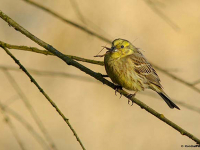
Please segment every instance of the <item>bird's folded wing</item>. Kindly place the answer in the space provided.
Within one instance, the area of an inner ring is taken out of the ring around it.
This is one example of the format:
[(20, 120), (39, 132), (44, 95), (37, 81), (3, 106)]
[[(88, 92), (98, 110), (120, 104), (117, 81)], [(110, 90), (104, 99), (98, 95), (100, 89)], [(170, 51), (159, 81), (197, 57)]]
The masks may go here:
[(137, 73), (142, 76), (145, 76), (146, 78), (149, 82), (154, 84), (162, 88), (161, 83), (160, 85), (160, 80), (156, 72), (152, 66), (146, 59), (142, 54), (143, 53), (137, 52), (139, 53), (135, 53), (129, 56), (129, 58), (133, 61), (134, 65), (134, 68)]

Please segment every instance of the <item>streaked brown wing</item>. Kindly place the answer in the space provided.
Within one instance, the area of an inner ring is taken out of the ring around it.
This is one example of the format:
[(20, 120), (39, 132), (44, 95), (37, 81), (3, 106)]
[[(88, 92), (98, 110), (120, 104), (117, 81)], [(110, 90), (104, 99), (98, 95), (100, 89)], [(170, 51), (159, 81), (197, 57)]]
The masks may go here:
[(135, 53), (129, 56), (135, 65), (135, 71), (140, 75), (145, 76), (148, 81), (160, 87), (162, 87), (160, 83), (160, 80), (156, 72), (152, 66), (145, 58), (142, 54), (141, 52), (137, 52), (139, 53)]

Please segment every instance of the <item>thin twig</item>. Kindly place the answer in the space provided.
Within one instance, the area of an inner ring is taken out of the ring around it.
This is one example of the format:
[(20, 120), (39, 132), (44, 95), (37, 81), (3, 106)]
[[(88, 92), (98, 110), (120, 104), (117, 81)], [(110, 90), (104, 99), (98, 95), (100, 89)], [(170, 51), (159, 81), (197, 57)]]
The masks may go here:
[(73, 133), (77, 140), (81, 146), (83, 150), (86, 150), (83, 145), (77, 134), (69, 122), (69, 119), (67, 119), (57, 106), (44, 91), (35, 80), (23, 66), (19, 61), (20, 60), (18, 60), (4, 47), (2, 47), (6, 52), (15, 62), (16, 63), (20, 66), (20, 70), (21, 68), (30, 79), (32, 83), (33, 82), (39, 90), (46, 98), (56, 110), (63, 119), (67, 124)]
[(82, 23), (86, 25), (87, 24), (84, 17), (83, 16), (80, 10), (77, 2), (75, 1), (77, 0), (69, 0), (69, 1), (71, 4), (74, 10), (78, 17), (82, 22)]
[(195, 106), (190, 105), (183, 102), (182, 102), (172, 99), (172, 101), (173, 101), (177, 104), (182, 106), (190, 110), (194, 111), (198, 113), (200, 113), (200, 108)]
[[(70, 74), (63, 72), (46, 71), (38, 70), (34, 69), (26, 68), (31, 74), (33, 74), (41, 76), (57, 76), (69, 78), (73, 78), (85, 81), (94, 82), (98, 82), (95, 80), (93, 80), (89, 77), (82, 76), (78, 75)], [(200, 108), (181, 102), (177, 100), (172, 99), (172, 101), (173, 101), (181, 106), (182, 106), (192, 111), (194, 111), (198, 113), (200, 113)], [(0, 65), (0, 69), (4, 70), (4, 69), (8, 70), (17, 71), (22, 71), (18, 69), (20, 68), (8, 66), (4, 66)], [(141, 94), (143, 95), (147, 95), (155, 98), (159, 98), (153, 94), (149, 93), (142, 92)], [(7, 107), (7, 104), (6, 105)]]
[(23, 0), (26, 2), (45, 11), (59, 19), (79, 29), (87, 33), (100, 39), (106, 42), (110, 43), (111, 41), (108, 39), (96, 33), (95, 33), (92, 31), (82, 26), (67, 19), (58, 14), (59, 13), (54, 12), (51, 10), (35, 2), (28, 0)]
[[(104, 84), (105, 84), (113, 89), (115, 89), (115, 85), (109, 81), (103, 78), (101, 74), (93, 71), (77, 62), (71, 59), (60, 52), (50, 45), (41, 40), (35, 36), (18, 24), (16, 22), (6, 15), (1, 11), (0, 12), (0, 17), (10, 25), (33, 41), (63, 60), (63, 61), (69, 65), (73, 66), (81, 70), (82, 71), (98, 80)], [(200, 144), (200, 140), (196, 137), (182, 128), (177, 125), (165, 117), (164, 116), (164, 115), (157, 112), (153, 109), (148, 106), (139, 100), (133, 97), (130, 100), (138, 105), (143, 109), (150, 113), (170, 126), (179, 132), (183, 135), (185, 135), (197, 143)], [(32, 78), (30, 75), (14, 56), (4, 47), (3, 47), (7, 54), (11, 56), (20, 67), (29, 77), (31, 77), (31, 81), (33, 82), (33, 80)], [(120, 90), (120, 89), (116, 91), (128, 98), (130, 98), (129, 96), (130, 94), (123, 90)], [(43, 91), (39, 86), (39, 85), (35, 83), (41, 92), (43, 92)], [(63, 114), (61, 113), (60, 115), (62, 116)]]
[(200, 79), (192, 83), (193, 87), (194, 86), (200, 83)]
[[(50, 52), (46, 50), (41, 50), (35, 47), (20, 46), (14, 45), (13, 45), (0, 41), (0, 45), (7, 48), (12, 49), (22, 50), (27, 51), (38, 53), (46, 55), (49, 55), (56, 56)], [(104, 62), (100, 61), (93, 60), (89, 59), (87, 59), (80, 57), (69, 55), (64, 55), (70, 58), (75, 60), (89, 63), (94, 64), (95, 64), (99, 65), (104, 66)]]
[(164, 14), (161, 10), (156, 7), (155, 3), (151, 0), (144, 0), (144, 2), (146, 2), (151, 9), (160, 17), (170, 26), (176, 31), (179, 31), (180, 29), (171, 19)]
[[(179, 107), (179, 105), (186, 108), (186, 109), (197, 112), (198, 113), (200, 113), (200, 108), (189, 104), (187, 104), (183, 102), (170, 98), (173, 102), (175, 102)], [(156, 97), (155, 93), (149, 93), (151, 92), (145, 93), (147, 92), (141, 92), (140, 94), (149, 96), (160, 100), (160, 96), (159, 98), (158, 95)]]
[(17, 132), (15, 127), (11, 121), (9, 117), (5, 112), (3, 108), (1, 106), (0, 104), (0, 108), (5, 118), (4, 117), (5, 121), (10, 128), (15, 138), (19, 145), (22, 150), (26, 150), (25, 149), (24, 145), (19, 136), (18, 132)]
[(156, 65), (151, 63), (154, 67), (156, 69), (162, 72), (168, 76), (174, 79), (187, 86), (199, 93), (200, 93), (200, 89), (199, 89), (193, 85), (193, 84), (186, 81), (174, 75), (169, 72), (168, 72), (165, 70), (161, 68)]
[[(111, 36), (107, 34), (109, 33), (107, 33), (102, 29), (91, 21), (83, 16), (79, 8), (78, 4), (76, 0), (69, 0), (75, 12), (84, 25), (86, 25), (94, 29), (95, 30), (99, 30), (100, 33), (105, 36), (106, 34), (106, 37), (110, 37)], [(88, 22), (90, 23), (87, 23)]]
[[(51, 55), (56, 56), (50, 52), (45, 50), (41, 50), (37, 48), (33, 47), (21, 46), (13, 45), (0, 41), (0, 45), (1, 45), (10, 49), (15, 49), (29, 51), (38, 53), (47, 55)], [(199, 93), (200, 93), (200, 89), (194, 86), (198, 83), (196, 81), (195, 85), (194, 83), (190, 83), (176, 76), (169, 72), (164, 69), (163, 69), (152, 63), (151, 63), (154, 67), (155, 69), (161, 71), (159, 72), (163, 72), (166, 75), (170, 77), (187, 86)], [(104, 66), (104, 62), (103, 61), (99, 61), (88, 59), (83, 58), (81, 57), (69, 55), (64, 55), (70, 58), (75, 60), (89, 63)]]
[[(75, 27), (89, 34), (98, 38), (99, 39), (108, 43), (109, 43), (113, 42), (107, 38), (106, 37), (94, 32), (93, 31), (88, 29), (85, 27), (70, 20), (65, 18), (59, 14), (46, 7), (39, 4), (33, 1), (27, 0), (22, 0), (44, 11), (50, 14), (66, 23)], [(104, 34), (102, 35), (106, 35), (110, 37), (110, 35), (103, 30), (91, 21), (87, 19), (87, 22), (91, 23), (86, 25), (88, 25), (99, 30)], [(71, 2), (74, 0), (69, 1)], [(86, 20), (85, 18), (84, 20)]]
[[(19, 99), (18, 93), (17, 95), (14, 95), (10, 97), (10, 98), (5, 100), (4, 105), (5, 107), (5, 105), (8, 106), (15, 102), (15, 101)], [(20, 70), (17, 68), (16, 68), (16, 69)], [(0, 68), (1, 70), (1, 66)], [(9, 69), (8, 68), (8, 70), (9, 70)]]
[(12, 116), (22, 124), (29, 132), (41, 146), (42, 148), (47, 150), (47, 149), (49, 150), (50, 148), (43, 139), (32, 127), (28, 121), (26, 121), (23, 117), (13, 110), (11, 108), (7, 107), (0, 102), (0, 106), (3, 111), (11, 115)]
[[(33, 69), (27, 68), (28, 71), (33, 74), (40, 76), (58, 76), (62, 77), (71, 78), (78, 80), (90, 82), (95, 82), (97, 81), (90, 78), (91, 77), (84, 76), (73, 74), (63, 72), (47, 71)], [(7, 70), (18, 71), (22, 71), (18, 69), (20, 68), (10, 66), (6, 66), (0, 65), (0, 70)], [(17, 99), (16, 97), (15, 99)]]
[(21, 89), (17, 83), (14, 78), (7, 70), (3, 70), (3, 71), (8, 79), (10, 83), (13, 87), (20, 97), (21, 99), (24, 103), (27, 108), (32, 116), (34, 120), (38, 126), (45, 138), (51, 146), (51, 148), (56, 150), (57, 149), (52, 139), (48, 133), (47, 130), (40, 119), (36, 112), (29, 101), (25, 94)]

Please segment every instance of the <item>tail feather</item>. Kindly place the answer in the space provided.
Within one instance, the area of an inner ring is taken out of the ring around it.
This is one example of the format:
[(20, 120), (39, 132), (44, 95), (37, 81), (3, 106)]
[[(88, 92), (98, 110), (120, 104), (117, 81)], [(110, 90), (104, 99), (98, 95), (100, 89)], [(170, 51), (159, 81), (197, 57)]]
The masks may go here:
[(159, 92), (157, 92), (164, 100), (167, 104), (169, 107), (173, 109), (174, 108), (176, 108), (180, 110), (180, 108), (169, 99), (166, 94)]

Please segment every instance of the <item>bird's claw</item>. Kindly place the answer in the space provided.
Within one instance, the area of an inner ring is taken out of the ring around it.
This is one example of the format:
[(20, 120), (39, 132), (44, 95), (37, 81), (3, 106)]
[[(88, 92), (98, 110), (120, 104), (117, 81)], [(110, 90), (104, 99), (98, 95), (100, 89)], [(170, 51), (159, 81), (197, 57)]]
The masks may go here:
[[(118, 90), (122, 90), (122, 86), (116, 85), (115, 88), (115, 94), (117, 97), (117, 92)], [(122, 94), (120, 94), (120, 99), (122, 96)]]
[(132, 106), (134, 102), (130, 99), (133, 97), (135, 97), (136, 93), (136, 91), (134, 94), (130, 94), (126, 97), (128, 97), (128, 103), (129, 105), (130, 101), (132, 102), (131, 106)]
[(133, 101), (132, 101), (129, 99), (128, 98), (128, 103), (129, 105), (130, 101), (132, 102), (131, 106), (133, 105)]
[(119, 100), (122, 96), (122, 95), (120, 92), (120, 97)]

